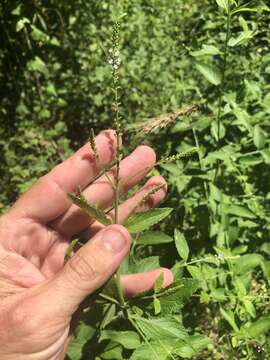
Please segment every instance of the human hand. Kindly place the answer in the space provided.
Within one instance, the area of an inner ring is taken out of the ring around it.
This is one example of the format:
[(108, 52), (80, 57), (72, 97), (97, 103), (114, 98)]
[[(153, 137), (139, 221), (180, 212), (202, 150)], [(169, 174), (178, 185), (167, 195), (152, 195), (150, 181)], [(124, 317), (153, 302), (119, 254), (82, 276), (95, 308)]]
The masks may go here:
[[(108, 280), (116, 270), (129, 249), (131, 242), (131, 238), (127, 230), (122, 225), (111, 225), (105, 228), (101, 224), (91, 221), (82, 210), (71, 203), (66, 194), (75, 190), (79, 186), (88, 200), (92, 203), (98, 202), (101, 207), (108, 208), (113, 202), (113, 188), (104, 176), (91, 183), (100, 170), (111, 163), (115, 155), (116, 142), (114, 132), (108, 130), (99, 134), (96, 139), (97, 148), (100, 159), (97, 165), (87, 143), (72, 156), (43, 177), (13, 205), (9, 212), (0, 218), (0, 360), (48, 360), (64, 358), (69, 337), (71, 319), (83, 300)], [(130, 155), (121, 161), (120, 176), (121, 192), (125, 193), (142, 179), (155, 162), (155, 153), (150, 147), (140, 146)], [(151, 288), (160, 273), (164, 273), (164, 287), (172, 281), (172, 273), (166, 269), (158, 269), (148, 273), (123, 276), (121, 280), (126, 294), (130, 296)], [(119, 217), (121, 224), (150, 189), (165, 182), (162, 177), (152, 177), (143, 188), (119, 207)], [(90, 239), (64, 266), (64, 256), (71, 238), (85, 230)], [(153, 195), (143, 207), (154, 206), (165, 197), (165, 187)]]

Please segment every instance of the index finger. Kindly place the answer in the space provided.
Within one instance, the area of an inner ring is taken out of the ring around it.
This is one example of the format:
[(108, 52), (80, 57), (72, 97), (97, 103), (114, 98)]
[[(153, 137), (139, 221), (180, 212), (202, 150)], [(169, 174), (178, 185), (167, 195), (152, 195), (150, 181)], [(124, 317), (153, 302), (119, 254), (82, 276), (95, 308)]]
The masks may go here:
[(96, 162), (95, 155), (88, 143), (81, 148), (69, 158), (62, 163), (58, 165), (47, 174), (38, 180), (31, 189), (26, 192), (13, 206), (10, 211), (10, 215), (19, 218), (30, 218), (40, 222), (45, 223), (55, 219), (68, 209), (71, 203), (66, 194), (75, 191), (79, 186), (82, 190), (90, 183), (103, 168), (111, 163), (115, 157), (116, 147), (116, 138), (113, 130), (107, 130), (100, 133), (96, 138), (96, 145), (99, 158)]

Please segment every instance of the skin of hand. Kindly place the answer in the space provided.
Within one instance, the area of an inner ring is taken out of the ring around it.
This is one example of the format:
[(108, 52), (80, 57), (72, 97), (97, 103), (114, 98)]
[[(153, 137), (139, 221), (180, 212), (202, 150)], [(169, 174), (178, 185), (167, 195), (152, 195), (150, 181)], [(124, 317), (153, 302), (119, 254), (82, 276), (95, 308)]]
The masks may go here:
[[(31, 189), (22, 196), (0, 220), (0, 360), (53, 360), (64, 359), (69, 339), (71, 335), (70, 324), (75, 312), (84, 299), (101, 286), (112, 276), (129, 250), (132, 240), (128, 231), (120, 224), (105, 227), (89, 218), (83, 211), (70, 202), (66, 194), (76, 190), (79, 186), (89, 201), (105, 209), (113, 204), (113, 189), (108, 179), (104, 176), (94, 180), (99, 172), (114, 159), (116, 148), (115, 132), (109, 129), (100, 133), (96, 138), (96, 144), (99, 155), (98, 164), (88, 143), (69, 158), (37, 181)], [(155, 152), (147, 146), (140, 146), (120, 162), (120, 189), (123, 194), (140, 182), (155, 163)], [(121, 224), (133, 210), (140, 211), (150, 206), (154, 206), (164, 198), (166, 191), (166, 185), (162, 177), (156, 176), (149, 179), (141, 189), (119, 206), (119, 218)], [(126, 295), (131, 296), (151, 288), (160, 273), (164, 273), (164, 287), (172, 283), (172, 273), (167, 269), (161, 268), (151, 272), (123, 276), (121, 280)], [(88, 240), (84, 246), (79, 249), (64, 266), (64, 257), (70, 240), (83, 231)], [(137, 205), (152, 188), (164, 183), (165, 185), (137, 210)], [(113, 170), (108, 174), (113, 182)]]

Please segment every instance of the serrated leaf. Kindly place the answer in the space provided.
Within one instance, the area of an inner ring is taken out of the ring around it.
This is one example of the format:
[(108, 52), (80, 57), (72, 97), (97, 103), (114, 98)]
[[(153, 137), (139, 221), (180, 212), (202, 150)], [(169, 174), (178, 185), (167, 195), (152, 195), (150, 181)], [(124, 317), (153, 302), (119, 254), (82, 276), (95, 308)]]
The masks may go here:
[(202, 74), (207, 81), (216, 86), (218, 86), (221, 82), (222, 76), (220, 71), (216, 66), (212, 65), (207, 65), (199, 63), (197, 63), (196, 66), (197, 70)]
[(135, 261), (136, 262), (133, 261), (129, 263), (129, 267), (128, 271), (129, 273), (146, 272), (156, 269), (160, 267), (159, 261), (159, 257), (157, 256), (151, 256), (146, 258), (145, 258)]
[(155, 245), (173, 242), (174, 240), (173, 238), (162, 232), (150, 231), (148, 231), (140, 235), (138, 239), (136, 239), (136, 244), (141, 245)]
[(204, 336), (200, 335), (192, 335), (194, 336), (189, 336), (185, 341), (185, 342), (178, 341), (177, 345), (176, 346), (173, 350), (173, 354), (174, 353), (184, 358), (190, 358), (198, 354), (198, 352), (201, 352), (211, 344), (211, 340), (208, 338)]
[(152, 226), (158, 223), (164, 219), (171, 213), (173, 209), (171, 208), (159, 208), (157, 209), (151, 209), (144, 212), (133, 214), (127, 219), (124, 225), (128, 229), (130, 233), (135, 234), (143, 231), (148, 229)]
[(179, 256), (185, 261), (189, 260), (188, 259), (189, 253), (189, 247), (185, 238), (184, 234), (182, 233), (177, 229), (175, 229), (174, 237), (175, 239), (175, 243)]
[(119, 331), (107, 330), (103, 330), (100, 337), (99, 341), (106, 340), (111, 340), (122, 345), (125, 349), (129, 349), (130, 350), (135, 349), (139, 346), (141, 345), (140, 337), (139, 336), (136, 332), (132, 331)]
[(169, 338), (186, 339), (187, 333), (185, 329), (176, 319), (172, 317), (160, 318), (156, 318), (148, 319), (140, 317), (132, 316), (133, 320), (135, 320), (140, 329), (141, 329), (147, 338), (150, 339), (157, 340)]
[(190, 297), (193, 293), (194, 294), (199, 287), (200, 282), (189, 278), (183, 278), (176, 282), (175, 282), (165, 289), (162, 289), (159, 295), (160, 303), (161, 301), (162, 314), (168, 314), (179, 313), (179, 311), (184, 304)]
[(172, 344), (167, 344), (167, 341), (159, 342), (152, 342), (152, 341), (148, 343), (145, 343), (139, 347), (135, 350), (130, 358), (130, 360), (167, 360), (168, 358), (168, 351), (172, 350), (174, 345)]
[(82, 193), (81, 193), (77, 195), (72, 193), (67, 193), (68, 197), (72, 200), (73, 203), (82, 209), (92, 218), (98, 221), (104, 225), (106, 226), (112, 224), (112, 222), (101, 209), (90, 204), (87, 200), (83, 195)]

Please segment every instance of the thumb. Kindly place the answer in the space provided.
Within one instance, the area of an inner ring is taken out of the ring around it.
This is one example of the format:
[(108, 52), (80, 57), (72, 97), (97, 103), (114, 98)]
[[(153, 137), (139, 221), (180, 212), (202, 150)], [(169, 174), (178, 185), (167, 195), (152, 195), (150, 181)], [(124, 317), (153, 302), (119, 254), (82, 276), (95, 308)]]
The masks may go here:
[(119, 266), (122, 260), (128, 252), (131, 242), (131, 238), (127, 230), (122, 225), (112, 225), (105, 228), (99, 232), (68, 261), (61, 272), (51, 281), (47, 284), (49, 293), (47, 299), (53, 298), (54, 299), (49, 308), (59, 314), (71, 316), (76, 310), (82, 301), (90, 294), (100, 287), (109, 279)]

